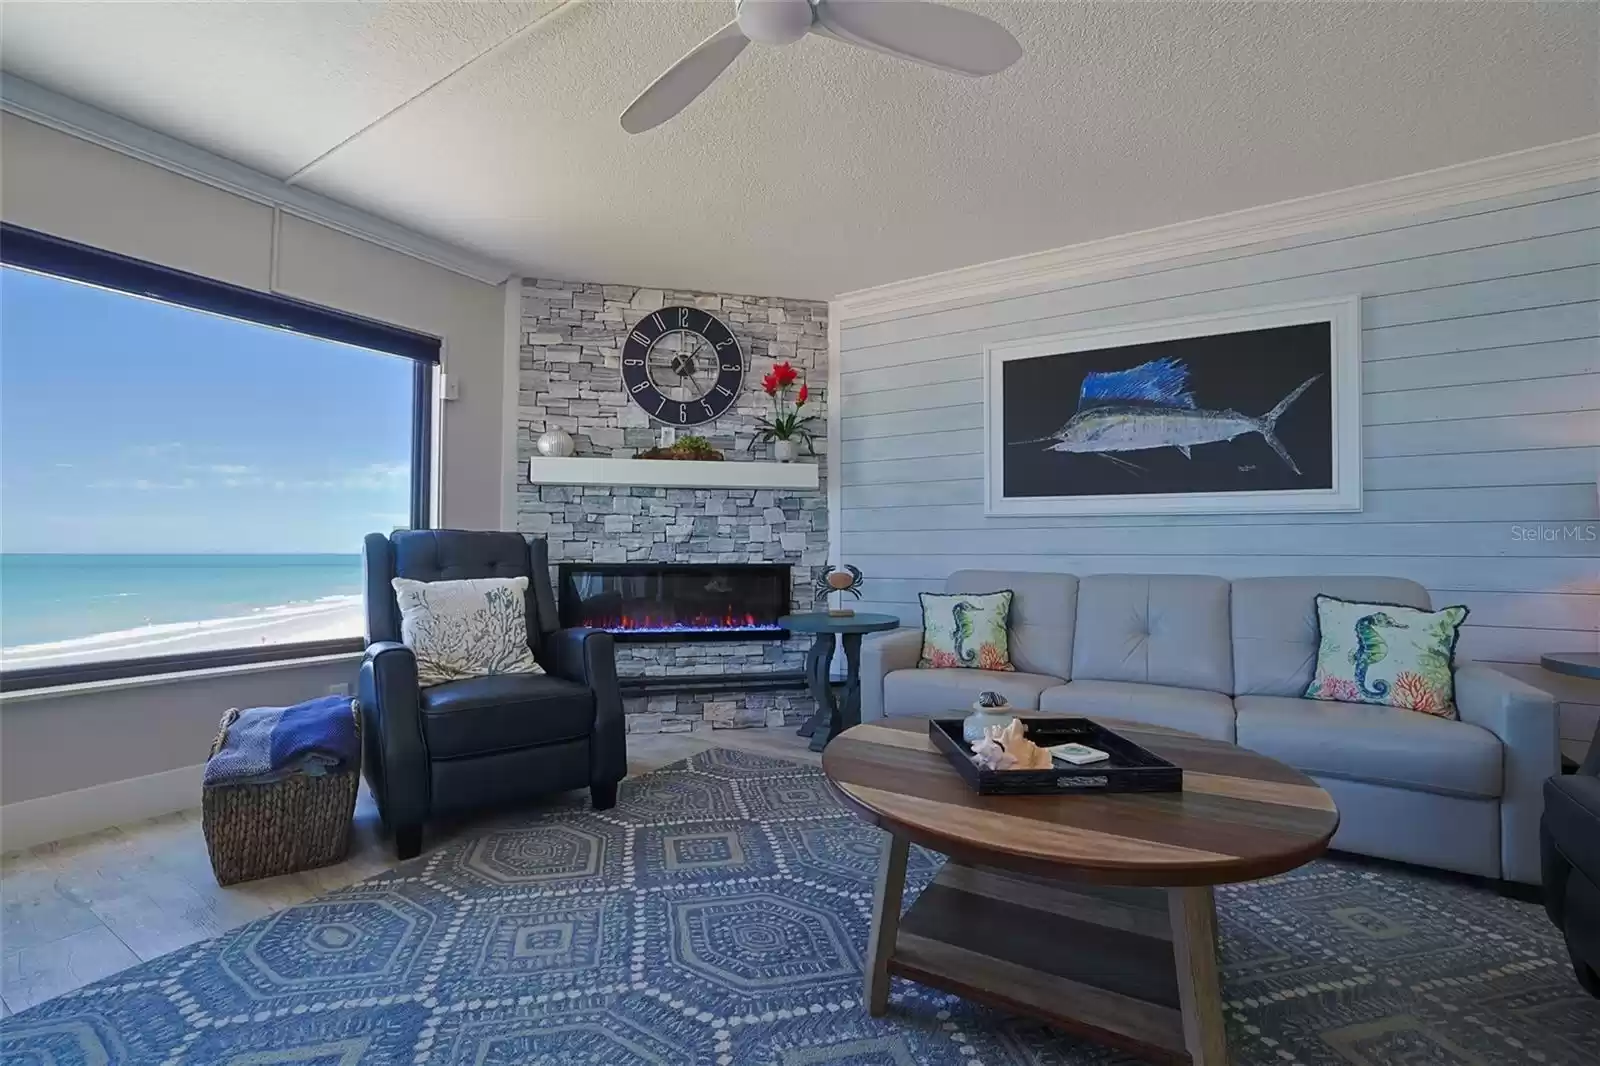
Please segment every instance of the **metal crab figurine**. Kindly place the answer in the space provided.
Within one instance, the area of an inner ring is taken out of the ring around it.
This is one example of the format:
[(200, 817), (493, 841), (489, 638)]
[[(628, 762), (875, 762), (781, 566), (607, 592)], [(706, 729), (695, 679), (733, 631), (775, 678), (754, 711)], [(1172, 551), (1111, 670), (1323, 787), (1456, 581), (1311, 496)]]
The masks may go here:
[(860, 589), (863, 582), (863, 573), (852, 565), (845, 565), (842, 570), (829, 569), (818, 576), (814, 584), (815, 598), (816, 602), (822, 602), (833, 592), (848, 593), (860, 601), (861, 597)]

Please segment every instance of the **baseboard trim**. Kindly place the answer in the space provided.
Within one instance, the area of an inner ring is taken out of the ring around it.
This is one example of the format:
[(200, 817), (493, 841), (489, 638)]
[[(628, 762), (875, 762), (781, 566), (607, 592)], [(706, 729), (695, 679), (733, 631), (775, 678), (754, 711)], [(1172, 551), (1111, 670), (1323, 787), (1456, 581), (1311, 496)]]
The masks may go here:
[(12, 852), (198, 806), (200, 802), (204, 763), (144, 776), (126, 779), (0, 806), (0, 851)]

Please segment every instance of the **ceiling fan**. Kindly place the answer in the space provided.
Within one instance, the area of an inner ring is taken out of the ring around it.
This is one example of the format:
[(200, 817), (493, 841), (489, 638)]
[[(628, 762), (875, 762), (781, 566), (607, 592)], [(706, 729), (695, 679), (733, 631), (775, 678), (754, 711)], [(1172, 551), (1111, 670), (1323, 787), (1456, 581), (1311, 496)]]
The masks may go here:
[(1022, 48), (1010, 33), (992, 20), (968, 11), (916, 0), (737, 0), (734, 20), (713, 34), (646, 88), (621, 115), (621, 126), (631, 134), (642, 133), (675, 116), (709, 86), (733, 62), (751, 41), (774, 46), (794, 43), (809, 32), (973, 78), (997, 73), (1021, 58)]

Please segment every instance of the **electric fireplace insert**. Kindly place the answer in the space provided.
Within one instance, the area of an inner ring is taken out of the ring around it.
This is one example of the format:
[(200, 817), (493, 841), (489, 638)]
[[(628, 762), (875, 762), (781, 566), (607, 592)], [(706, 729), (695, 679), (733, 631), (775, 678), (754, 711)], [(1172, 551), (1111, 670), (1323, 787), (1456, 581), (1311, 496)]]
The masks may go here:
[(779, 640), (789, 636), (776, 620), (790, 612), (790, 567), (786, 564), (559, 563), (559, 611), (563, 627), (583, 626), (608, 630), (619, 641), (642, 642)]

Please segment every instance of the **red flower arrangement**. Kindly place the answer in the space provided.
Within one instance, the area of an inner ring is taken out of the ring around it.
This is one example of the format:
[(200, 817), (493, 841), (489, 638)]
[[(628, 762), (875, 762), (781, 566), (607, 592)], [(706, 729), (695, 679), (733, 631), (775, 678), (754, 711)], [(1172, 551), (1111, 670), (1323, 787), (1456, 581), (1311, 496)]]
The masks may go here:
[[(799, 441), (804, 443), (809, 454), (815, 455), (814, 444), (814, 433), (810, 426), (817, 421), (816, 416), (802, 414), (810, 396), (808, 386), (788, 361), (774, 363), (771, 369), (761, 380), (762, 389), (773, 400), (773, 416), (759, 418), (759, 428), (751, 444), (751, 451), (759, 444), (774, 441)], [(791, 401), (790, 393), (797, 381), (800, 386)]]
[[(798, 374), (787, 361), (774, 364), (771, 370), (762, 379), (763, 390), (770, 396), (777, 397), (779, 393), (785, 390), (798, 379)], [(800, 405), (804, 403), (804, 395), (799, 400)], [(806, 387), (802, 384), (802, 394)]]

